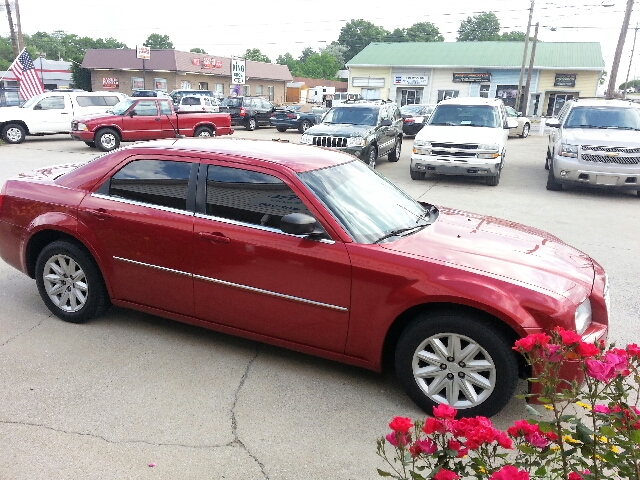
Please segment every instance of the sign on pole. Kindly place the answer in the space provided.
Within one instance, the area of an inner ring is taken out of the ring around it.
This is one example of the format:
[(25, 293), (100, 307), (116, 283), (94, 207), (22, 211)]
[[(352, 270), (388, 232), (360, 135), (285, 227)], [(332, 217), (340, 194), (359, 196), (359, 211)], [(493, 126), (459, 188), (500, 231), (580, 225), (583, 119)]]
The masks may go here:
[(137, 58), (140, 59), (150, 59), (150, 51), (151, 51), (150, 47), (142, 46), (138, 46), (137, 49)]
[(231, 60), (231, 84), (244, 85), (246, 80), (245, 73), (245, 59), (233, 58)]

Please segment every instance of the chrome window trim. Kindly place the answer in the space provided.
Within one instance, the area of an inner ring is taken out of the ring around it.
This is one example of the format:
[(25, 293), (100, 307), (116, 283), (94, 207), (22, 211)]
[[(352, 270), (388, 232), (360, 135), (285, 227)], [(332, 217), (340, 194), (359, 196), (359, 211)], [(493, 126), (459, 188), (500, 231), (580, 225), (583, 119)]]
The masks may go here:
[(194, 212), (186, 210), (177, 209), (154, 204), (150, 203), (142, 202), (126, 199), (119, 197), (102, 194), (98, 193), (92, 193), (91, 196), (96, 198), (108, 200), (112, 200), (117, 202), (126, 204), (150, 208), (163, 211), (168, 212), (176, 213), (188, 216), (194, 216)]
[(124, 262), (180, 275), (189, 276), (195, 279), (203, 280), (209, 282), (231, 287), (251, 292), (263, 294), (297, 302), (321, 307), (348, 313), (349, 308), (324, 303), (289, 295), (240, 284), (235, 283), (213, 278), (194, 274), (182, 271), (160, 266), (150, 264), (121, 257), (113, 256), (114, 259)]

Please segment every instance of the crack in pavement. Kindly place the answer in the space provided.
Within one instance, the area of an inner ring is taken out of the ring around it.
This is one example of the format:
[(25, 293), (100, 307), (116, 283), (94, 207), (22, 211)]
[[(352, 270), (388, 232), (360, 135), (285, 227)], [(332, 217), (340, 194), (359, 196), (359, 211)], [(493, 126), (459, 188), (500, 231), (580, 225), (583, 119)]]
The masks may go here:
[(0, 347), (2, 347), (6, 345), (16, 339), (22, 336), (31, 332), (37, 328), (42, 325), (42, 323), (51, 318), (52, 314), (50, 314), (50, 315), (43, 319), (35, 325), (34, 326), (11, 337), (2, 343), (0, 343)]
[(265, 479), (269, 479), (263, 464), (246, 446), (239, 437), (237, 431), (238, 425), (235, 410), (240, 392), (244, 385), (250, 370), (254, 362), (257, 358), (259, 354), (259, 344), (258, 344), (254, 355), (247, 364), (245, 371), (235, 392), (233, 404), (231, 408), (232, 434), (234, 438), (231, 444), (240, 446), (256, 463), (259, 467)]

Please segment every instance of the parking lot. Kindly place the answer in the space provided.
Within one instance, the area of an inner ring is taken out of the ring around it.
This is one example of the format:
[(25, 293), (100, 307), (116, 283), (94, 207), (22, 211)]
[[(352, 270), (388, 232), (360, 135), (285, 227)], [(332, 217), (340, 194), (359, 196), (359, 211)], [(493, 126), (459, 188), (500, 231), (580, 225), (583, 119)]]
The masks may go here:
[[(376, 438), (387, 433), (387, 423), (395, 415), (417, 418), (425, 416), (404, 393), (391, 372), (376, 373), (114, 307), (104, 317), (79, 326), (54, 318), (41, 301), (34, 281), (0, 261), (0, 479), (104, 479), (121, 478), (318, 480), (323, 479), (376, 479), (383, 462), (376, 456)], [(406, 138), (399, 163), (378, 160), (377, 170), (421, 201), (499, 217), (546, 230), (595, 258), (607, 270), (611, 283), (610, 340), (623, 344), (638, 341), (640, 330), (640, 199), (632, 192), (614, 192), (577, 188), (554, 192), (545, 190), (547, 173), (544, 166), (547, 139), (533, 128), (531, 137), (509, 139), (504, 170), (498, 187), (487, 187), (483, 180), (463, 177), (431, 177), (413, 182), (408, 175), (412, 138)], [(30, 138), (21, 145), (0, 145), (0, 184), (18, 173), (49, 165), (85, 161), (100, 153), (64, 135)], [(300, 133), (293, 131), (281, 133), (270, 127), (250, 132), (238, 127), (234, 137), (299, 141)], [(503, 429), (526, 414), (522, 400), (514, 399), (493, 421)]]

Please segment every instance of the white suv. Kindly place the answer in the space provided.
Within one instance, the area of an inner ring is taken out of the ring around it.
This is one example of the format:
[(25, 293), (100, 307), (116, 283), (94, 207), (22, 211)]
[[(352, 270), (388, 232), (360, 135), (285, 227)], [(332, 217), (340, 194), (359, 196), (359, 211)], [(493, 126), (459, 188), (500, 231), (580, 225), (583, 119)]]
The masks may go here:
[(508, 117), (502, 100), (473, 97), (459, 97), (439, 102), (427, 124), (416, 134), (410, 168), (410, 175), (413, 180), (424, 178), (426, 173), (453, 175), (468, 175), (485, 177), (487, 185), (494, 186), (498, 185), (505, 158), (507, 140), (510, 128), (517, 128), (517, 121)]
[(546, 189), (551, 190), (561, 190), (564, 183), (597, 187), (635, 190), (640, 197), (640, 105), (632, 102), (620, 100), (588, 99), (590, 100), (572, 100), (566, 103), (556, 118), (548, 119), (545, 124), (553, 128), (550, 134), (545, 168), (549, 171)]

